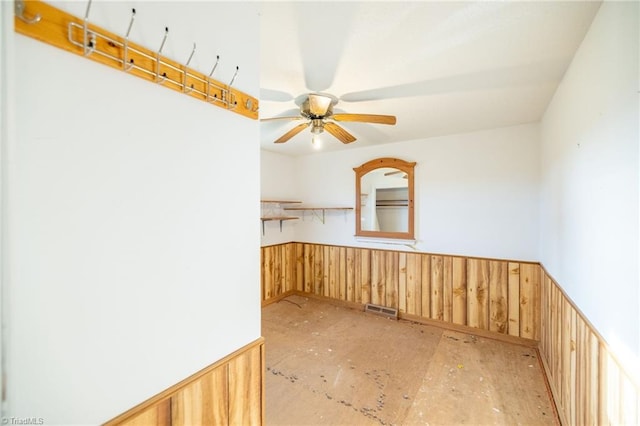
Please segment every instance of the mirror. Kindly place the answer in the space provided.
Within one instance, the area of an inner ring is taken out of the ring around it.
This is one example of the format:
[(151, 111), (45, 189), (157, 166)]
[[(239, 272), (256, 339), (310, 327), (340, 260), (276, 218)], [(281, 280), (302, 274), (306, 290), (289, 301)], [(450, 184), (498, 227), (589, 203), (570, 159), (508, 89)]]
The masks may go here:
[(368, 162), (354, 169), (356, 173), (356, 236), (405, 239), (414, 239), (414, 170), (415, 162), (411, 163), (395, 158), (380, 158)]

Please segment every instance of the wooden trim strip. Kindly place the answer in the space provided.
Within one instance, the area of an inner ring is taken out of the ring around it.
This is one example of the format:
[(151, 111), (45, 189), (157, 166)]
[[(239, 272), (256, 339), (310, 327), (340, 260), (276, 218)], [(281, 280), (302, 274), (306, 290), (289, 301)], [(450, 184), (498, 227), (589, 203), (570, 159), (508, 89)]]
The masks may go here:
[(468, 334), (503, 342), (514, 344), (531, 348), (538, 348), (538, 342), (531, 339), (499, 333), (493, 331), (480, 329), (473, 327), (432, 319), (431, 319), (409, 314), (399, 313), (399, 319), (421, 324), (433, 326), (444, 329)]
[[(110, 420), (104, 423), (105, 426), (112, 426), (119, 425), (131, 419), (156, 405), (168, 400), (178, 392), (199, 379), (218, 368), (224, 366), (235, 359), (249, 352), (254, 349), (259, 348), (261, 352), (263, 360), (264, 360), (264, 338), (261, 337), (224, 357), (165, 390)], [(262, 374), (264, 374), (264, 362), (260, 361), (263, 366)], [(264, 382), (261, 388), (264, 396)], [(264, 402), (261, 411), (264, 411)]]
[(267, 300), (263, 300), (261, 304), (262, 308), (269, 305), (273, 303), (276, 303), (287, 297), (301, 293), (304, 293), (296, 290), (289, 290), (277, 296), (271, 298)]
[(506, 262), (525, 264), (536, 265), (540, 266), (539, 261), (522, 260), (486, 257), (469, 256), (458, 254), (438, 253), (413, 250), (397, 250), (385, 248), (381, 248), (366, 246), (336, 245), (318, 243), (295, 241), (289, 241), (289, 242), (269, 244), (261, 246), (261, 249), (270, 247), (283, 246), (290, 244), (301, 244), (325, 247), (341, 247), (355, 249), (377, 250), (378, 251), (393, 252), (411, 254), (416, 254), (434, 256), (438, 256), (479, 260)]

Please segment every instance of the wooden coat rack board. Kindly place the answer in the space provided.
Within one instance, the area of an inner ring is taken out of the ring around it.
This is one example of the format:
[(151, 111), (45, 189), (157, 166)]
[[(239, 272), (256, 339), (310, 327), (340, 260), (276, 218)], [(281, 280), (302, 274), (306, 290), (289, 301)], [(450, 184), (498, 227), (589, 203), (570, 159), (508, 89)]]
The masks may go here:
[(187, 67), (195, 51), (195, 43), (188, 61), (184, 65), (162, 56), (161, 52), (169, 32), (166, 27), (159, 51), (152, 51), (128, 40), (129, 34), (135, 18), (135, 9), (133, 9), (126, 37), (118, 36), (88, 22), (91, 3), (89, 0), (84, 20), (79, 18), (38, 0), (25, 1), (15, 0), (15, 31), (19, 33), (147, 80), (253, 119), (257, 119), (259, 103), (257, 99), (231, 87), (238, 73), (238, 66), (230, 84), (225, 84), (211, 78), (218, 64), (217, 60), (208, 76)]

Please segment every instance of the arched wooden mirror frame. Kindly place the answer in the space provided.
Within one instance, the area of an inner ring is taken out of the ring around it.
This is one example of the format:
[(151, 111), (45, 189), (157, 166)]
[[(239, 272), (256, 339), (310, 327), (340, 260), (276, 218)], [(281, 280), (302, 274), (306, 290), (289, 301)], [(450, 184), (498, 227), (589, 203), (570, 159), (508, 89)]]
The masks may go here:
[[(356, 236), (379, 238), (404, 239), (414, 240), (414, 172), (415, 162), (408, 162), (395, 158), (386, 157), (375, 159), (367, 162), (353, 169), (356, 174)], [(367, 230), (362, 230), (362, 224), (361, 205), (362, 201), (361, 186), (361, 178), (368, 173), (379, 168), (393, 168), (398, 169), (407, 174), (408, 186), (408, 228), (407, 232), (391, 232)]]

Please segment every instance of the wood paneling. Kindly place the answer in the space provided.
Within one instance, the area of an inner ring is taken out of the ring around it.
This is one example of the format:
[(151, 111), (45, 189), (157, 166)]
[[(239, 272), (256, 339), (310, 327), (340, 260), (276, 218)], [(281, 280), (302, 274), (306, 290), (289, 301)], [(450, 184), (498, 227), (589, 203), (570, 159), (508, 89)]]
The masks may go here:
[(228, 402), (229, 398), (228, 391), (228, 365), (223, 365), (204, 375), (199, 379), (189, 384), (177, 392), (171, 399), (171, 424), (177, 426), (204, 425), (225, 425), (229, 423)]
[(169, 425), (173, 426), (202, 425), (239, 425), (243, 424), (260, 425), (264, 423), (264, 342), (261, 338), (237, 351), (168, 389), (115, 418), (105, 423), (105, 425), (148, 426)]
[[(233, 425), (257, 425), (261, 424), (262, 418), (262, 385), (263, 375), (262, 362), (263, 352), (261, 346), (253, 350), (244, 352), (235, 357), (228, 362), (229, 377), (228, 384), (228, 395), (229, 417), (228, 424)], [(203, 423), (204, 426), (210, 423)]]
[(569, 425), (619, 424), (640, 424), (640, 407), (639, 386), (616, 359), (611, 350), (552, 278), (540, 267), (536, 273), (540, 275), (540, 340), (539, 349), (547, 377), (563, 423)]
[(399, 309), (399, 314), (490, 331), (503, 335), (539, 339), (540, 315), (540, 267), (536, 264), (411, 252), (405, 252), (303, 243), (289, 243), (261, 248), (263, 304), (278, 300), (293, 290), (342, 301), (363, 304), (370, 303)]

